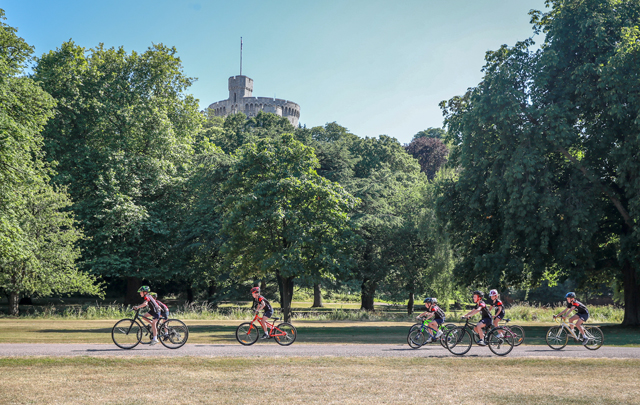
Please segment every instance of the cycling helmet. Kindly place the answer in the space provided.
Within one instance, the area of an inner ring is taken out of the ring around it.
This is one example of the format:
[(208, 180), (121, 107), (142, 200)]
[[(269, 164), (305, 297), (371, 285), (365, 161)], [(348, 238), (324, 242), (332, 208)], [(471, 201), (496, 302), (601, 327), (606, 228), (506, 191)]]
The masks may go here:
[(139, 292), (145, 292), (149, 293), (150, 291), (150, 287), (145, 285), (146, 286), (141, 286), (138, 291)]
[(576, 298), (576, 294), (573, 292), (568, 292), (565, 296), (565, 298)]
[(489, 294), (489, 296), (497, 296), (498, 294), (497, 290), (493, 289), (492, 289)]
[(477, 295), (482, 299), (484, 295), (483, 292), (482, 292), (478, 290), (474, 291), (473, 290), (472, 296), (473, 298), (473, 295)]
[(256, 293), (260, 293), (260, 287), (256, 287), (258, 286), (254, 287), (251, 290), (251, 294)]
[(437, 304), (437, 299), (435, 298), (431, 298), (431, 303), (433, 304)]
[(433, 299), (431, 298), (425, 298), (423, 302), (423, 303), (427, 304), (425, 303), (432, 303), (433, 301)]

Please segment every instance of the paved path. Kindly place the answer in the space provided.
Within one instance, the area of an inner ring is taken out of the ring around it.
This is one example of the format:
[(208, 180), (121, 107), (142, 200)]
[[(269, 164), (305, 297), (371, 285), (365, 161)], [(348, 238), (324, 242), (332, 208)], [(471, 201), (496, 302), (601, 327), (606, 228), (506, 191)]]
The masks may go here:
[[(0, 357), (15, 356), (117, 356), (121, 357), (142, 356), (164, 356), (168, 357), (183, 356), (206, 357), (238, 357), (257, 356), (280, 357), (294, 356), (309, 357), (325, 356), (354, 357), (446, 357), (454, 356), (444, 348), (434, 345), (415, 350), (411, 349), (406, 345), (365, 344), (359, 345), (315, 344), (294, 344), (288, 347), (283, 347), (271, 342), (260, 343), (246, 347), (236, 344), (188, 344), (178, 350), (170, 350), (160, 345), (154, 346), (139, 345), (131, 350), (122, 350), (111, 344), (0, 344)], [(640, 348), (616, 347), (603, 347), (594, 352), (573, 344), (560, 351), (551, 350), (548, 346), (522, 346), (514, 348), (508, 357), (540, 357), (597, 358), (640, 358)], [(474, 346), (465, 356), (480, 357), (489, 357), (493, 355), (488, 348)]]

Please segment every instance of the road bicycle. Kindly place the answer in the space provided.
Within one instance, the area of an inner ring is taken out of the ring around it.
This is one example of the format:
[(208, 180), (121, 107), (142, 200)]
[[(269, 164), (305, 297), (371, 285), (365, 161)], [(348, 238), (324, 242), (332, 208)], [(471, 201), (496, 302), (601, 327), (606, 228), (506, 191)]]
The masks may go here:
[(425, 319), (422, 321), (412, 325), (407, 336), (407, 342), (412, 349), (417, 349), (427, 344), (428, 336), (435, 336), (439, 330), (442, 331), (442, 335), (438, 339), (434, 339), (428, 343), (439, 342), (446, 349), (444, 338), (449, 329), (457, 327), (455, 324), (442, 324), (438, 326), (438, 330), (429, 327), (428, 324), (433, 320), (429, 319)]
[[(469, 351), (474, 341), (477, 345), (479, 341), (479, 337), (470, 324), (470, 319), (466, 317), (466, 323), (462, 326), (458, 326), (450, 330), (445, 337), (446, 348), (454, 355), (464, 355)], [(485, 343), (494, 354), (501, 356), (505, 356), (511, 352), (515, 343), (515, 338), (512, 332), (502, 327), (495, 327), (491, 325), (485, 335)]]
[(514, 342), (514, 346), (519, 346), (524, 342), (525, 334), (524, 330), (521, 326), (512, 324), (508, 325), (511, 319), (503, 319), (504, 323), (501, 327), (509, 331), (513, 334), (515, 340)]
[[(566, 317), (562, 317), (561, 321), (557, 318), (553, 319), (557, 322), (561, 322), (560, 326), (554, 326), (550, 328), (546, 334), (545, 338), (549, 347), (555, 350), (561, 350), (567, 345), (570, 335), (574, 340), (576, 342), (582, 342), (582, 338), (574, 332), (575, 324), (565, 322)], [(596, 326), (588, 326), (583, 324), (582, 326), (585, 332), (585, 335), (588, 341), (584, 347), (590, 350), (597, 350), (604, 344), (604, 336), (602, 331)]]
[[(273, 338), (279, 345), (286, 346), (291, 345), (296, 339), (297, 335), (297, 331), (295, 327), (289, 323), (285, 322), (278, 324), (276, 327), (274, 322), (280, 319), (277, 317), (273, 317), (271, 324), (267, 319), (265, 322), (269, 331), (268, 332), (269, 338)], [(239, 325), (236, 331), (236, 339), (243, 345), (248, 346), (254, 344), (258, 339), (260, 334), (258, 327), (260, 325), (259, 321), (262, 319), (256, 310), (252, 321), (243, 323)]]
[[(151, 323), (154, 319), (139, 314), (140, 308), (135, 313), (134, 317), (120, 320), (114, 326), (111, 333), (113, 342), (119, 347), (125, 349), (131, 349), (140, 344), (150, 344), (153, 336)], [(157, 337), (159, 342), (164, 346), (171, 349), (176, 349), (181, 347), (187, 342), (189, 334), (188, 327), (181, 321), (177, 319), (158, 320), (157, 331)], [(148, 321), (144, 323), (143, 319)]]

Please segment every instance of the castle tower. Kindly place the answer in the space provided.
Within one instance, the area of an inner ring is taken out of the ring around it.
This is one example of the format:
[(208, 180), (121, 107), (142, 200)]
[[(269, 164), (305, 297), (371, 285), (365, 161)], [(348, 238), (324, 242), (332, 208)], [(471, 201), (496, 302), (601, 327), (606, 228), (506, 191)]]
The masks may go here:
[(288, 119), (293, 126), (298, 126), (300, 111), (300, 106), (294, 102), (286, 100), (266, 97), (253, 97), (253, 80), (245, 75), (231, 76), (228, 80), (229, 98), (212, 104), (208, 108), (213, 111), (216, 116), (226, 116), (233, 113), (242, 112), (249, 117), (253, 117), (257, 115), (259, 111), (269, 112)]

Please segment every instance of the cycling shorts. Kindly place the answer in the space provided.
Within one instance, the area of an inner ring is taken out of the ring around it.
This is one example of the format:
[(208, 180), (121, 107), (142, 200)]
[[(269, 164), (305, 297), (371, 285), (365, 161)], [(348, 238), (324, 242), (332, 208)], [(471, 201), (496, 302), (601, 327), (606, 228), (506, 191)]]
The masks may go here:
[(166, 318), (164, 319), (168, 319), (169, 317), (170, 312), (168, 311), (161, 311), (161, 317)]
[(435, 318), (433, 321), (437, 322), (438, 325), (442, 325), (445, 321), (445, 319), (443, 318)]
[(483, 323), (487, 326), (490, 325), (491, 325), (492, 321), (491, 318), (485, 317), (480, 320), (478, 324)]
[(160, 318), (159, 314), (154, 311), (149, 311), (147, 315), (153, 318), (154, 319), (158, 319)]
[(265, 310), (263, 314), (263, 318), (270, 318), (273, 314), (273, 310), (271, 309), (267, 310)]
[(495, 315), (495, 319), (503, 320), (501, 319), (503, 319), (505, 315), (505, 311), (501, 311), (499, 314)]
[(583, 314), (577, 313), (579, 314), (575, 314), (584, 322), (586, 322), (587, 321), (589, 317), (589, 313)]

